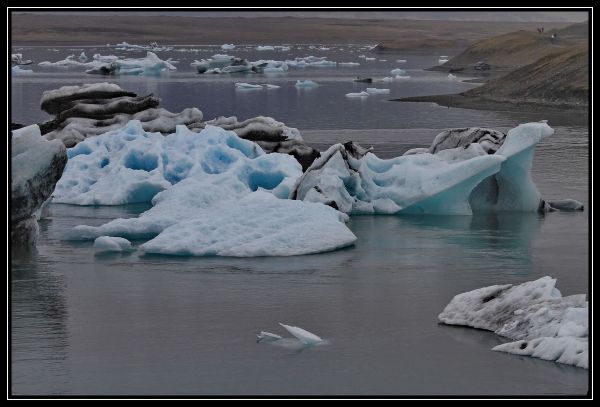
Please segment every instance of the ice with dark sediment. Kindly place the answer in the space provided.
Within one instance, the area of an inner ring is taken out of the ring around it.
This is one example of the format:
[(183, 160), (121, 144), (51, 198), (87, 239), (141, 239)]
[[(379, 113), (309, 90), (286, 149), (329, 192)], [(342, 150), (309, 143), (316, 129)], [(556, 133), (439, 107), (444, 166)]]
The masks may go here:
[(588, 369), (588, 303), (584, 294), (563, 297), (555, 285), (557, 280), (547, 276), (537, 280), (517, 285), (508, 284), (485, 287), (457, 295), (452, 300), (438, 316), (439, 321), (451, 325), (463, 325), (492, 331), (512, 341), (496, 346), (492, 350), (535, 357)]

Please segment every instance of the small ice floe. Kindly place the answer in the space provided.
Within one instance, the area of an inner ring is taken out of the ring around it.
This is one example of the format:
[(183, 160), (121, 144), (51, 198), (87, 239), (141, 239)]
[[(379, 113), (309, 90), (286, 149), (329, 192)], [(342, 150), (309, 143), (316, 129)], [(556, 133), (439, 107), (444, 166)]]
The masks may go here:
[(364, 55), (359, 55), (358, 58), (366, 58), (366, 55), (362, 54)]
[(395, 61), (398, 63), (405, 63), (408, 61), (404, 59), (399, 59)]
[(257, 334), (257, 343), (263, 342), (289, 349), (300, 350), (311, 347), (323, 345), (328, 343), (328, 341), (324, 340), (320, 337), (299, 327), (287, 325), (282, 323), (278, 323), (281, 326), (294, 336), (294, 338), (284, 338), (276, 334), (264, 331)]
[(256, 90), (269, 89), (275, 89), (280, 88), (280, 86), (269, 84), (253, 84), (240, 82), (236, 82), (234, 87), (238, 90), (251, 90), (258, 89)]
[(295, 86), (298, 88), (311, 88), (320, 86), (319, 84), (313, 81), (309, 80), (297, 80)]
[(373, 61), (377, 59), (373, 57), (365, 57), (365, 60), (369, 61)]
[(11, 73), (14, 75), (24, 75), (33, 74), (34, 72), (33, 70), (29, 70), (20, 68), (20, 66), (16, 65), (11, 68)]
[(361, 91), (363, 92), (355, 93), (348, 93), (345, 95), (346, 97), (359, 98), (370, 96), (368, 95), (370, 94), (365, 91)]
[(226, 50), (230, 50), (235, 49), (235, 45), (233, 44), (223, 44), (222, 46), (221, 44), (221, 49)]
[(319, 47), (321, 48), (317, 48), (322, 51), (327, 51), (331, 49), (327, 47)]
[(118, 252), (129, 251), (133, 250), (132, 246), (130, 241), (121, 237), (101, 236), (96, 238), (93, 245), (94, 249), (98, 252)]
[(406, 71), (402, 69), (398, 68), (396, 68), (392, 70), (389, 72), (393, 75), (397, 76), (401, 76), (406, 75)]
[(19, 54), (11, 54), (11, 61), (13, 65), (29, 65), (33, 63), (33, 61), (31, 60), (24, 60), (22, 54), (18, 53)]
[(449, 75), (447, 76), (449, 80), (456, 80), (458, 79), (457, 76), (454, 75), (450, 73), (451, 74), (447, 74)]
[(255, 50), (260, 51), (265, 51), (274, 50), (274, 47), (272, 46), (266, 45), (268, 46), (260, 46), (260, 45), (256, 47)]
[(79, 61), (83, 63), (87, 62), (88, 60), (88, 58), (84, 51), (83, 50), (79, 56)]
[(546, 201), (550, 208), (550, 210), (569, 211), (584, 211), (584, 206), (581, 202), (571, 199), (563, 199), (565, 200), (550, 201)]
[(238, 82), (239, 83), (235, 83), (236, 90), (237, 89), (263, 89), (263, 86), (259, 84), (253, 84)]
[(390, 93), (390, 89), (372, 88), (367, 88), (366, 91), (369, 94), (388, 94)]
[(438, 61), (438, 64), (444, 64), (449, 61), (447, 60), (449, 59), (442, 58), (441, 57)]
[(380, 62), (387, 62), (387, 59), (379, 59)]
[(346, 67), (359, 66), (360, 64), (361, 63), (351, 62), (340, 62), (339, 61), (338, 66)]

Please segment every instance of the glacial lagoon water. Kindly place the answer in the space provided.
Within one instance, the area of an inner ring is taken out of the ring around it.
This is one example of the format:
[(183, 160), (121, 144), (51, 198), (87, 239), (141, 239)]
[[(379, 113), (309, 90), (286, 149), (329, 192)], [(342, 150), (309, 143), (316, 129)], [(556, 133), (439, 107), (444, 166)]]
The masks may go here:
[[(91, 242), (70, 242), (61, 239), (68, 230), (79, 224), (98, 225), (114, 218), (136, 216), (150, 206), (86, 207), (52, 204), (44, 211), (36, 253), (11, 258), (12, 394), (84, 395), (88, 394), (217, 395), (233, 394), (512, 395), (539, 395), (586, 394), (589, 371), (556, 363), (490, 351), (505, 340), (490, 332), (437, 324), (437, 316), (455, 294), (488, 285), (529, 281), (545, 275), (554, 276), (563, 295), (588, 293), (588, 230), (589, 133), (584, 119), (573, 114), (481, 111), (443, 108), (432, 104), (388, 102), (390, 98), (461, 91), (474, 85), (449, 80), (443, 73), (421, 71), (451, 51), (376, 56), (388, 62), (358, 60), (358, 54), (369, 54), (359, 47), (320, 51), (292, 48), (290, 55), (249, 50), (230, 52), (253, 60), (323, 54), (338, 62), (362, 62), (360, 67), (295, 69), (281, 75), (257, 75), (250, 77), (199, 76), (188, 67), (191, 60), (221, 52), (217, 47), (199, 47), (206, 51), (158, 53), (161, 58), (181, 58), (178, 71), (162, 78), (108, 78), (85, 75), (81, 71), (33, 68), (34, 76), (12, 78), (12, 121), (29, 124), (49, 118), (38, 108), (41, 91), (65, 85), (108, 80), (141, 94), (152, 92), (161, 97), (163, 106), (173, 111), (196, 105), (208, 119), (221, 115), (236, 115), (241, 119), (264, 114), (299, 128), (307, 142), (322, 149), (336, 142), (351, 140), (373, 147), (383, 159), (399, 155), (410, 148), (428, 145), (438, 132), (448, 127), (485, 126), (506, 130), (523, 122), (547, 119), (557, 132), (537, 147), (532, 176), (546, 199), (574, 198), (587, 205), (584, 213), (517, 214), (513, 213), (472, 216), (353, 217), (348, 225), (359, 239), (353, 247), (329, 253), (285, 258), (202, 258), (95, 253)], [(264, 330), (287, 336), (277, 322), (300, 326), (330, 341), (329, 345), (297, 352), (255, 342), (255, 333)], [(385, 77), (395, 66), (407, 70), (412, 79), (371, 85), (352, 83), (354, 76)], [(59, 51), (32, 48), (20, 50), (27, 59), (55, 61), (75, 52), (58, 46)], [(343, 95), (369, 86), (391, 89), (390, 95), (351, 100)], [(242, 92), (234, 90), (233, 81), (278, 83), (281, 89)], [(297, 79), (312, 79), (323, 86), (299, 92), (293, 85)], [(395, 59), (407, 59), (407, 64), (397, 65)], [(115, 53), (98, 47), (94, 52)], [(142, 56), (134, 51), (119, 54)]]

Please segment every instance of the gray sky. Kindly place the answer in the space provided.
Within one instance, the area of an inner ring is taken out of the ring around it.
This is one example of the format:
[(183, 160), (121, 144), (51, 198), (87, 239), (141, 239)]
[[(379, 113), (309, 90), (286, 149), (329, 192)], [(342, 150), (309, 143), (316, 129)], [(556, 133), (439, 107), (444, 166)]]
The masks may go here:
[[(79, 12), (63, 12), (50, 9), (51, 11), (43, 13), (52, 14), (101, 15), (125, 15), (129, 14), (144, 15), (184, 16), (193, 17), (286, 17), (309, 18), (319, 18), (323, 17), (332, 18), (367, 19), (403, 19), (444, 20), (467, 21), (517, 21), (578, 22), (587, 20), (587, 12), (541, 11), (537, 12), (523, 11), (374, 11), (367, 11), (363, 12), (355, 11), (334, 11), (322, 10), (317, 12), (303, 11), (297, 12), (275, 11), (245, 11), (241, 12), (197, 11), (158, 11), (154, 12), (138, 11)], [(38, 12), (34, 14), (44, 14)]]

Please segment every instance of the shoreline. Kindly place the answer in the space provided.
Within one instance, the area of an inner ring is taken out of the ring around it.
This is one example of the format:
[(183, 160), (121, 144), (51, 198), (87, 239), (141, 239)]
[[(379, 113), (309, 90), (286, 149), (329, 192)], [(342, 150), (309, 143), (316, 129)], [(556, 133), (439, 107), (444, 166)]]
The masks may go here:
[(489, 99), (481, 97), (465, 96), (461, 94), (448, 94), (444, 95), (415, 96), (388, 100), (389, 101), (400, 102), (430, 102), (435, 103), (441, 106), (459, 108), (479, 110), (504, 111), (514, 111), (518, 112), (524, 109), (535, 112), (545, 112), (549, 111), (558, 112), (566, 112), (578, 114), (589, 114), (589, 105), (577, 105), (565, 103), (545, 103), (538, 101), (525, 101), (512, 99), (502, 100)]

